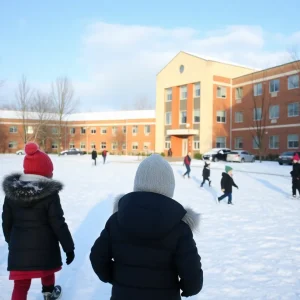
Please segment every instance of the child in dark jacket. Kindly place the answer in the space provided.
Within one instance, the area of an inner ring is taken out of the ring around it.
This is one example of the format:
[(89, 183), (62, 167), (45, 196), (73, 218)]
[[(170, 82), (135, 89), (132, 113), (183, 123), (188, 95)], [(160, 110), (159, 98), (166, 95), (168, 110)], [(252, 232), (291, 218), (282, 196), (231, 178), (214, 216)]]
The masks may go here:
[(203, 180), (201, 184), (201, 186), (202, 188), (206, 180), (209, 182), (209, 186), (211, 186), (210, 173), (210, 163), (209, 161), (205, 161), (205, 163), (202, 174), (203, 178)]
[(202, 290), (203, 280), (203, 274), (196, 244), (193, 238), (192, 230), (196, 228), (199, 221), (199, 215), (190, 210), (184, 209), (181, 204), (172, 199), (174, 193), (175, 181), (173, 171), (169, 163), (159, 155), (152, 155), (139, 164), (134, 181), (134, 192), (119, 197), (114, 206), (114, 212), (107, 222), (104, 229), (91, 250), (90, 259), (94, 271), (101, 281), (112, 284), (112, 294), (111, 299), (118, 300), (128, 299), (133, 300), (181, 300), (180, 291), (182, 289), (182, 296), (187, 297), (198, 294)]
[(232, 177), (232, 168), (226, 165), (225, 170), (226, 173), (223, 172), (222, 174), (221, 185), (221, 189), (224, 194), (222, 196), (218, 197), (218, 200), (219, 202), (227, 197), (228, 197), (228, 204), (233, 204), (232, 201), (232, 186), (236, 187), (238, 190), (238, 186), (235, 183)]
[(292, 177), (292, 193), (294, 198), (296, 198), (297, 189), (300, 197), (300, 158), (294, 156), (293, 161), (293, 168), (291, 172), (290, 173)]
[(29, 289), (33, 278), (41, 278), (42, 286), (42, 292), (45, 300), (54, 300), (59, 298), (61, 293), (61, 287), (55, 286), (55, 272), (61, 270), (62, 262), (59, 244), (60, 243), (67, 256), (66, 262), (68, 265), (74, 260), (74, 243), (64, 218), (64, 213), (61, 206), (59, 194), (63, 187), (60, 182), (52, 180), (53, 170), (53, 165), (51, 160), (48, 155), (40, 151), (35, 143), (28, 143), (25, 148), (26, 155), (24, 159), (24, 174), (15, 174), (8, 176), (4, 179), (3, 186), (5, 197), (2, 216), (4, 237), (9, 246), (8, 267), (10, 274), (9, 279), (14, 281), (14, 287), (12, 295), (12, 300), (26, 300)]

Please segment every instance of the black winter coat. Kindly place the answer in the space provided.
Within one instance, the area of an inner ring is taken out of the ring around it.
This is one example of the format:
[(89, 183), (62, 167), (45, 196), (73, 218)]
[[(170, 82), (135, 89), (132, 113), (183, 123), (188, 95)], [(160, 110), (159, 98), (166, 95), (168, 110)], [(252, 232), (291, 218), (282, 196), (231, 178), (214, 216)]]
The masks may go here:
[(207, 178), (207, 180), (210, 176), (210, 168), (209, 164), (205, 163), (202, 174), (204, 178)]
[(291, 172), (290, 173), (293, 178), (293, 180), (295, 180), (300, 179), (300, 164), (298, 163), (293, 163), (293, 168)]
[(226, 194), (227, 193), (232, 193), (232, 186), (236, 187), (237, 189), (238, 187), (235, 183), (232, 177), (227, 173), (223, 172), (222, 175), (221, 183), (221, 187), (222, 191), (224, 188)]
[(48, 179), (42, 179), (38, 181), (20, 181), (20, 174), (14, 174), (5, 178), (3, 184), (3, 188), (6, 195), (3, 206), (2, 221), (3, 231), (5, 239), (9, 246), (8, 267), (9, 271), (18, 271), (47, 270), (59, 268), (62, 264), (59, 242), (65, 252), (70, 252), (74, 250), (74, 244), (67, 225), (63, 216), (64, 214), (60, 203), (60, 199), (58, 193), (63, 187), (60, 182)]
[(92, 153), (92, 158), (94, 161), (97, 157), (97, 151), (93, 150)]
[(149, 192), (134, 192), (123, 196), (115, 206), (119, 210), (111, 216), (104, 229), (92, 248), (90, 257), (93, 269), (101, 281), (111, 283), (113, 287), (111, 300), (181, 300), (180, 289), (182, 290), (182, 296), (186, 297), (198, 294), (202, 288), (203, 282), (203, 273), (201, 267), (201, 259), (198, 253), (191, 229), (183, 220), (189, 220), (192, 227), (196, 226), (198, 215), (191, 211), (187, 212), (179, 203), (165, 196)]

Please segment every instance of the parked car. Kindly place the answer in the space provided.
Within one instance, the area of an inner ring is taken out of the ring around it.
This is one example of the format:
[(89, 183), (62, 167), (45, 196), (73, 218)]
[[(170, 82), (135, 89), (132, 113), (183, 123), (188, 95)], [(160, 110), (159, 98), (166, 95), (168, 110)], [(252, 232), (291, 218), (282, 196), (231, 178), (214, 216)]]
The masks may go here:
[(25, 151), (23, 150), (19, 150), (15, 152), (17, 153), (15, 154), (20, 155), (25, 155)]
[(82, 155), (86, 154), (86, 152), (76, 148), (71, 148), (73, 149), (66, 150), (61, 152), (60, 154), (63, 155)]
[[(280, 155), (278, 159), (278, 162), (280, 165), (287, 164), (291, 165), (292, 164), (292, 160), (295, 152), (287, 151), (289, 152), (285, 152)], [(300, 152), (298, 152), (298, 153), (300, 157)]]
[(244, 150), (234, 150), (227, 154), (227, 161), (230, 162), (238, 162), (242, 163), (247, 162), (255, 162), (255, 155), (253, 155), (250, 153)]
[(218, 160), (225, 161), (226, 161), (227, 155), (227, 154), (232, 151), (228, 148), (213, 148), (212, 150), (208, 152), (203, 154), (203, 160), (209, 160), (215, 162), (220, 161)]

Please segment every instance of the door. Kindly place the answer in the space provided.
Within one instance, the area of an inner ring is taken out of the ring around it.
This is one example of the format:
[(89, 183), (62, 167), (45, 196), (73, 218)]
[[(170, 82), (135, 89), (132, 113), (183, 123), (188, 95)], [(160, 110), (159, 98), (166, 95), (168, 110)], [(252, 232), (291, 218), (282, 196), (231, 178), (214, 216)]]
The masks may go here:
[(183, 139), (182, 142), (182, 156), (186, 156), (188, 153), (188, 139)]

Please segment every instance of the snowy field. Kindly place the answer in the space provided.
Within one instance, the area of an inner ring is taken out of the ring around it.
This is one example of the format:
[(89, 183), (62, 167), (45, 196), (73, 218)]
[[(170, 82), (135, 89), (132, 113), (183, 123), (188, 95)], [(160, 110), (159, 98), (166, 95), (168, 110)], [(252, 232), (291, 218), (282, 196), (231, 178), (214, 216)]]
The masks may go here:
[[(234, 178), (239, 187), (233, 191), (233, 206), (229, 206), (224, 202), (218, 205), (215, 200), (220, 191), (219, 183), (225, 163), (212, 163), (212, 187), (199, 188), (202, 171), (202, 162), (192, 161), (191, 179), (182, 179), (184, 168), (181, 163), (172, 163), (176, 180), (175, 199), (185, 206), (190, 206), (203, 215), (201, 225), (195, 237), (202, 260), (204, 273), (204, 287), (199, 295), (189, 299), (215, 299), (219, 300), (226, 299), (300, 299), (300, 199), (291, 199), (291, 178), (289, 174), (292, 166), (279, 166), (278, 163), (230, 164), (234, 169)], [(92, 271), (89, 259), (90, 249), (111, 213), (113, 200), (115, 195), (132, 191), (134, 175), (139, 163), (136, 158), (125, 158), (110, 156), (106, 165), (93, 166), (89, 156), (77, 157), (54, 157), (55, 178), (62, 181), (65, 185), (61, 198), (67, 221), (74, 237), (76, 249), (76, 260), (69, 266), (65, 266), (57, 276), (57, 283), (62, 285), (64, 292), (63, 299), (109, 300), (110, 286), (100, 282)], [(7, 247), (1, 231), (0, 236), (0, 300), (9, 300), (13, 284), (8, 279), (8, 272), (6, 271)], [(23, 157), (14, 155), (0, 155), (0, 178), (7, 174), (17, 171), (22, 171), (22, 163)], [(35, 280), (29, 293), (29, 300), (42, 299), (40, 281)], [(0, 201), (2, 206), (4, 193), (0, 190)]]

